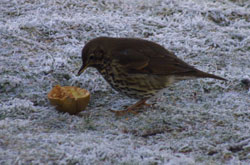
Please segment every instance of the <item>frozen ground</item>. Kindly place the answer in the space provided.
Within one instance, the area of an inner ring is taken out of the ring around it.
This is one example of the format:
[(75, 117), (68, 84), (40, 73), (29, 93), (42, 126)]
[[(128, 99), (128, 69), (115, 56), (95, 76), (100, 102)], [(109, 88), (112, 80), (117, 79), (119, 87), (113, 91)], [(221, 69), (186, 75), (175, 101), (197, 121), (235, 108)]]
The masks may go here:
[[(111, 0), (105, 1), (91, 0), (0, 0), (0, 7), (0, 164), (130, 164), (250, 164), (250, 94), (249, 85), (244, 85), (239, 81), (245, 78), (250, 80), (250, 2), (246, 0), (224, 0), (212, 1), (189, 0), (181, 1), (175, 0), (138, 1), (132, 0), (121, 1)], [(109, 111), (110, 108), (119, 109), (135, 101), (116, 93), (99, 75), (95, 70), (90, 68), (80, 77), (75, 76), (81, 64), (80, 52), (86, 41), (98, 36), (135, 37), (151, 40), (163, 45), (184, 60), (202, 70), (222, 76), (231, 81), (225, 82), (209, 79), (202, 79), (177, 83), (165, 91), (162, 95), (151, 101), (157, 103), (151, 108), (144, 108), (141, 114), (117, 117)], [(86, 111), (77, 116), (59, 113), (48, 103), (47, 94), (55, 84), (79, 86), (88, 89), (92, 95), (91, 101)]]

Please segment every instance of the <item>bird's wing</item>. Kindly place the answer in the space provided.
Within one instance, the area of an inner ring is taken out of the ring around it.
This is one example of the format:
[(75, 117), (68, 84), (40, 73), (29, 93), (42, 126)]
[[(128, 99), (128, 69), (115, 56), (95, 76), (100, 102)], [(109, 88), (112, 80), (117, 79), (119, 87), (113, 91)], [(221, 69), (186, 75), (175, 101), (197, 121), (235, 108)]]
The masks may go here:
[(126, 69), (128, 73), (133, 74), (148, 74), (163, 75), (184, 74), (188, 72), (193, 71), (196, 69), (183, 61), (179, 59), (172, 53), (168, 51), (165, 52), (160, 54), (156, 53), (152, 50), (150, 51), (131, 49), (123, 49), (125, 50), (121, 50), (112, 52), (113, 62), (123, 67), (123, 69)]
[(129, 70), (135, 70), (139, 71), (144, 69), (144, 68), (148, 66), (150, 59), (146, 56), (138, 52), (131, 49), (125, 49), (127, 50), (122, 50), (113, 52), (112, 55), (114, 61), (113, 62)]

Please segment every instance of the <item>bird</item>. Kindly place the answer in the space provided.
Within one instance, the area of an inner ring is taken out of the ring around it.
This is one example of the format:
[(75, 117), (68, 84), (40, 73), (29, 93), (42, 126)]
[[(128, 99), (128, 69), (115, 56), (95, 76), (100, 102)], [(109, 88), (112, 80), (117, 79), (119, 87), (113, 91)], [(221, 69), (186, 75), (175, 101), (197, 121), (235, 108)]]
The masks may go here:
[(148, 105), (146, 101), (157, 94), (160, 91), (179, 81), (200, 78), (210, 78), (227, 81), (226, 79), (212, 74), (207, 73), (197, 69), (180, 59), (173, 53), (156, 43), (148, 40), (137, 38), (126, 38), (104, 37), (97, 37), (86, 43), (82, 50), (82, 65), (77, 75), (81, 75), (88, 67), (95, 67), (98, 71), (111, 86), (115, 90), (132, 98), (139, 100), (134, 104), (124, 110), (116, 111), (116, 115), (122, 115), (128, 113), (128, 112), (137, 113), (136, 110), (143, 105)]

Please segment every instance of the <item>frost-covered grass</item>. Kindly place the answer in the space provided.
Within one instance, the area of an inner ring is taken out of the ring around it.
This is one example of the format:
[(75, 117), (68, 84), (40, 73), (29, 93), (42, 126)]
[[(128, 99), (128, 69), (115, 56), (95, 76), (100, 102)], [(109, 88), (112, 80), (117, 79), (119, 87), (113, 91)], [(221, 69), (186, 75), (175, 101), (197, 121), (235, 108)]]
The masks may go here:
[[(250, 164), (250, 91), (248, 86), (241, 83), (241, 79), (250, 79), (250, 2), (246, 0), (225, 0), (211, 1), (189, 0), (183, 1), (179, 0), (137, 0), (109, 0), (105, 1), (91, 0), (0, 0), (0, 7), (0, 164), (145, 164)], [(110, 87), (95, 70), (90, 68), (80, 77), (75, 76), (81, 64), (81, 49), (88, 40), (100, 36), (127, 37), (135, 37), (142, 38), (157, 42), (175, 53), (180, 58), (202, 70), (228, 78), (228, 83), (211, 79), (203, 79), (180, 82), (170, 87), (160, 96), (150, 101), (156, 103), (152, 108), (145, 107), (141, 114), (117, 117), (109, 111), (110, 108), (121, 109), (135, 101), (128, 98), (114, 91)], [(88, 89), (91, 93), (91, 101), (87, 109), (77, 116), (59, 113), (48, 103), (47, 94), (55, 84), (79, 86)]]

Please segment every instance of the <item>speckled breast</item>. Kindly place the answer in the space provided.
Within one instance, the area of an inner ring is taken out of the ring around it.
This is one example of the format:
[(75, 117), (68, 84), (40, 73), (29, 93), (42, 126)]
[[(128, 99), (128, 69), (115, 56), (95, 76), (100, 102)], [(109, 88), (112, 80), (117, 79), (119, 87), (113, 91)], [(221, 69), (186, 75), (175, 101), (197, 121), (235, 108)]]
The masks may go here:
[(159, 86), (154, 84), (155, 80), (155, 77), (144, 74), (129, 74), (125, 71), (123, 70), (119, 67), (108, 65), (106, 65), (101, 68), (98, 69), (99, 72), (112, 87), (113, 88), (118, 91), (130, 97), (138, 99), (147, 98), (149, 98), (153, 96), (160, 90), (165, 87), (163, 85)]

